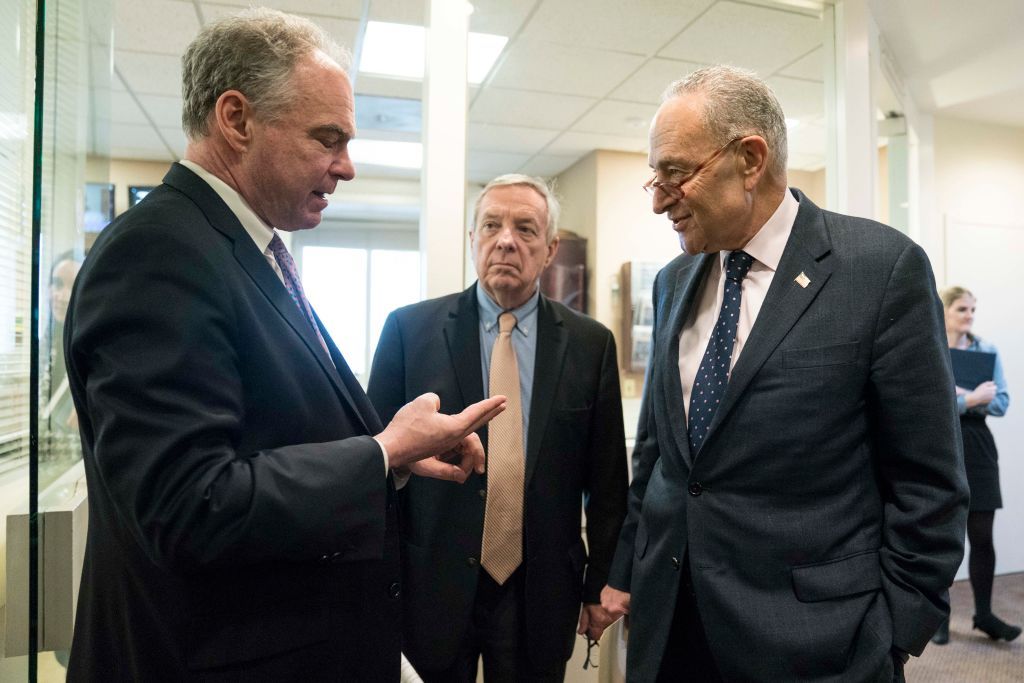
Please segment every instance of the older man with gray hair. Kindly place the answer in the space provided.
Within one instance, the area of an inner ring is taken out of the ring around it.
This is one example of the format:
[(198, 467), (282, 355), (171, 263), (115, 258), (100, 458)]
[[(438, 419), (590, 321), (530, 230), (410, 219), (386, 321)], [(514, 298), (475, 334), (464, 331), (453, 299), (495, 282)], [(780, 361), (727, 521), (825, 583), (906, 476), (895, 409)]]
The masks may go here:
[(474, 431), (500, 410), (505, 397), (493, 396), (456, 415), (440, 415), (436, 395), (414, 396), (384, 427), (304, 294), (294, 262), (278, 232), (315, 228), (337, 184), (355, 176), (347, 145), (355, 133), (353, 97), (342, 52), (310, 21), (268, 10), (253, 10), (207, 26), (190, 45), (183, 60), (184, 127), (189, 139), (184, 161), (173, 165), (160, 187), (103, 231), (82, 268), (70, 302), (65, 339), (68, 375), (80, 422), (90, 505), (89, 531), (68, 681), (398, 681), (400, 661), (400, 584), (394, 468), (462, 482), (474, 467), (482, 470), (484, 453)]
[[(487, 475), (472, 474), (464, 487), (436, 480), (414, 479), (401, 490), (404, 582), (407, 587), (403, 629), (405, 653), (426, 682), (474, 682), (481, 654), (487, 682), (562, 681), (576, 631), (597, 639), (610, 620), (599, 604), (624, 512), (627, 477), (615, 342), (608, 329), (539, 293), (539, 276), (557, 252), (558, 203), (545, 181), (521, 175), (505, 175), (488, 182), (476, 202), (470, 240), (478, 281), (464, 291), (399, 309), (386, 321), (373, 363), (368, 394), (385, 419), (416, 394), (431, 390), (440, 396), (442, 411), (457, 411), (496, 392), (508, 396), (508, 409), (481, 433), (487, 452)], [(581, 538), (581, 500), (586, 513), (587, 543)]]
[(900, 681), (907, 654), (919, 654), (949, 610), (943, 595), (961, 562), (967, 495), (942, 315), (930, 266), (922, 249), (901, 233), (875, 222), (824, 211), (787, 184), (785, 119), (769, 87), (750, 72), (714, 65), (671, 85), (651, 125), (648, 190), (656, 213), (667, 216), (685, 251), (655, 278), (652, 352), (634, 453), (629, 508), (602, 603), (613, 616), (629, 612), (628, 681)]

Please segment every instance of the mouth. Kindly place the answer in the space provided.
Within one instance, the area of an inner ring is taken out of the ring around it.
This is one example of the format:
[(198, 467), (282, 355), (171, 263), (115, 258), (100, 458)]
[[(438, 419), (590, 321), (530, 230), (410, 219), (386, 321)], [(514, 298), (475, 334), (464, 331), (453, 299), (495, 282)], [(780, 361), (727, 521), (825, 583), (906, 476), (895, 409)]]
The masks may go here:
[(680, 232), (684, 230), (684, 222), (688, 220), (693, 214), (688, 214), (683, 216), (676, 219), (671, 219), (673, 228), (675, 231)]

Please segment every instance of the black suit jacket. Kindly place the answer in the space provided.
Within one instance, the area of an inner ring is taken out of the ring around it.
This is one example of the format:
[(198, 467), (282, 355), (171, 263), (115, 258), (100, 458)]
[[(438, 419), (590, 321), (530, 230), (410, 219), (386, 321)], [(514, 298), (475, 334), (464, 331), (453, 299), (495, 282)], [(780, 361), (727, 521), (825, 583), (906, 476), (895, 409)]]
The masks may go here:
[[(610, 332), (599, 323), (540, 296), (537, 323), (537, 349), (526, 452), (524, 524), (525, 640), (532, 662), (541, 669), (560, 664), (570, 658), (581, 602), (599, 603), (625, 510), (627, 475), (615, 342)], [(413, 476), (400, 493), (402, 504), (403, 576), (406, 585), (403, 649), (414, 666), (436, 671), (452, 664), (469, 622), (478, 578), (486, 492), (486, 478), (475, 474), (463, 485)], [(442, 412), (455, 413), (484, 397), (476, 284), (465, 291), (399, 309), (387, 318), (375, 356), (367, 393), (385, 420), (407, 401), (429, 390), (440, 396)], [(585, 500), (589, 558), (580, 534), (581, 500)], [(486, 429), (480, 432), (486, 445)]]
[[(940, 596), (951, 582), (962, 558), (967, 495), (941, 308), (925, 252), (903, 235), (878, 223), (822, 211), (797, 191), (801, 207), (778, 269), (700, 452), (689, 453), (678, 365), (678, 339), (713, 255), (679, 256), (658, 274), (654, 291), (656, 329), (635, 450), (629, 509), (609, 583), (632, 594), (628, 663), (629, 681), (654, 681), (666, 645), (684, 556), (688, 556), (696, 598), (712, 652), (726, 680), (773, 681), (859, 681), (892, 680), (891, 647), (918, 655), (949, 609)], [(802, 272), (810, 282), (804, 288), (795, 280)]]
[(65, 340), (70, 383), (79, 415), (89, 493), (90, 524), (68, 681), (302, 680), (399, 680), (398, 527), (380, 448), (370, 436), (381, 430), (379, 419), (324, 329), (320, 328), (332, 354), (328, 359), (309, 324), (233, 213), (204, 181), (182, 166), (174, 164), (159, 188), (104, 230), (82, 268), (70, 303)]

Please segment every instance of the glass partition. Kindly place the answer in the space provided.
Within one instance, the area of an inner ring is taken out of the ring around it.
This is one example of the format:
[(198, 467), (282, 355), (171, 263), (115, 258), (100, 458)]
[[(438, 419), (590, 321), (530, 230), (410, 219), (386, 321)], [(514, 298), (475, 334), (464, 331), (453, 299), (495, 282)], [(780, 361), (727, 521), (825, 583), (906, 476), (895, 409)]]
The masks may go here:
[[(247, 0), (176, 2), (165, 0), (0, 0), (0, 234), (8, 248), (0, 251), (0, 504), (5, 519), (0, 532), (0, 680), (64, 681), (86, 527), (80, 444), (61, 351), (67, 298), (83, 259), (103, 226), (160, 182), (170, 163), (183, 157), (186, 142), (180, 126), (180, 55), (202, 25), (250, 4)], [(492, 177), (515, 171), (555, 179), (562, 198), (564, 239), (579, 238), (577, 256), (585, 265), (585, 311), (615, 331), (625, 360), (636, 350), (625, 349), (621, 331), (633, 318), (619, 278), (623, 262), (663, 264), (678, 253), (678, 242), (663, 217), (653, 215), (640, 185), (647, 175), (647, 129), (665, 85), (703, 64), (721, 61), (755, 69), (775, 88), (789, 119), (791, 183), (825, 205), (825, 44), (828, 40), (817, 2), (690, 0), (675, 3), (565, 2), (558, 0), (478, 0), (468, 7), (466, 126), (454, 133), (466, 135), (466, 203)], [(421, 210), (425, 80), (432, 76), (423, 54), (429, 0), (278, 0), (262, 4), (306, 14), (350, 50), (359, 135), (352, 147), (358, 179), (339, 185), (318, 229), (293, 234), (289, 245), (304, 278), (308, 295), (363, 382), (387, 312), (421, 297)], [(643, 375), (623, 369), (626, 427), (632, 432)], [(41, 43), (42, 81), (35, 84), (37, 34)], [(38, 246), (33, 250), (33, 201), (38, 207)], [(30, 571), (30, 548), (37, 548), (36, 571)], [(41, 133), (39, 153), (32, 153), (35, 132)], [(38, 419), (30, 421), (31, 402), (35, 401)]]

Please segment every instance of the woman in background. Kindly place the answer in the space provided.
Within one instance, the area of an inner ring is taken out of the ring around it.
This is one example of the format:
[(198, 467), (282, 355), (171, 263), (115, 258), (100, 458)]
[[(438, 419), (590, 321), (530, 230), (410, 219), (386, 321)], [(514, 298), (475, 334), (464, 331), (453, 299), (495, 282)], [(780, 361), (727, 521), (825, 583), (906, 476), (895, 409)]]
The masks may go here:
[[(1021, 628), (1004, 622), (992, 613), (991, 601), (995, 564), (995, 551), (993, 543), (994, 511), (1002, 507), (996, 445), (985, 420), (988, 415), (1003, 416), (1008, 406), (1009, 397), (1000, 359), (994, 346), (972, 334), (971, 330), (977, 301), (972, 293), (963, 287), (949, 287), (939, 294), (945, 310), (945, 326), (950, 348), (995, 354), (993, 378), (973, 388), (956, 387), (957, 403), (961, 424), (965, 465), (971, 498), (967, 529), (970, 550), (968, 567), (975, 605), (973, 626), (993, 639), (1010, 641), (1021, 635)], [(933, 638), (936, 644), (945, 644), (949, 638), (949, 623), (948, 618)]]

